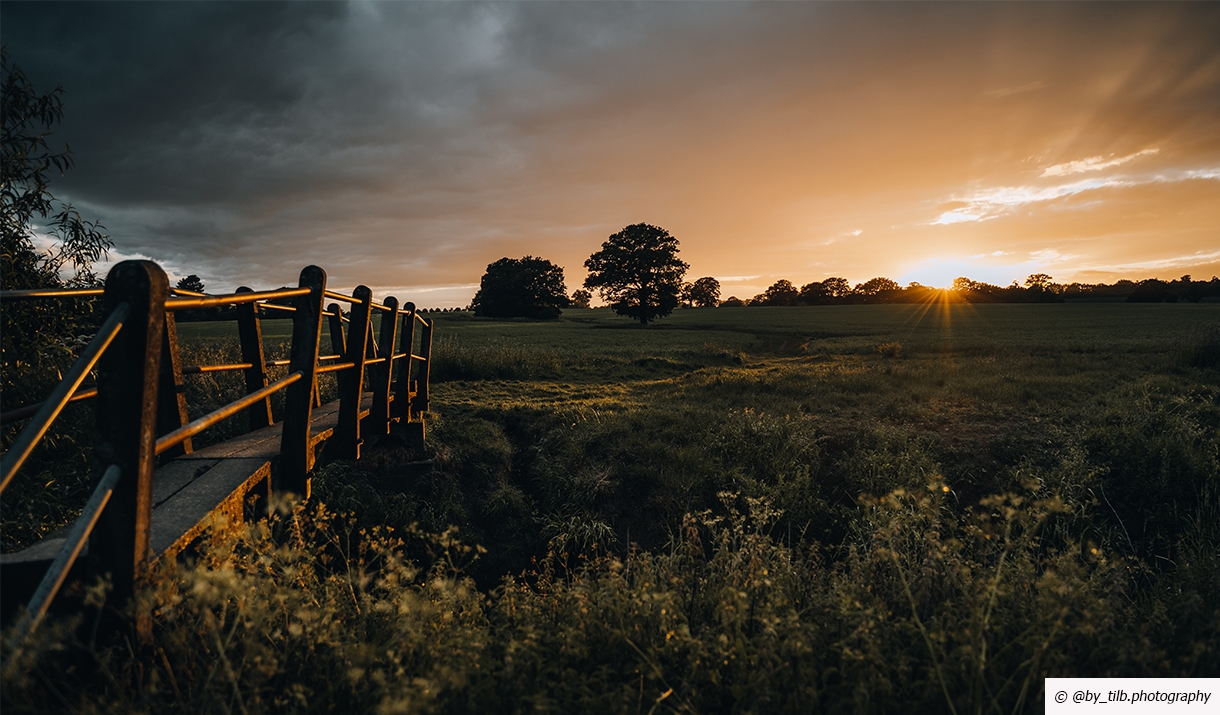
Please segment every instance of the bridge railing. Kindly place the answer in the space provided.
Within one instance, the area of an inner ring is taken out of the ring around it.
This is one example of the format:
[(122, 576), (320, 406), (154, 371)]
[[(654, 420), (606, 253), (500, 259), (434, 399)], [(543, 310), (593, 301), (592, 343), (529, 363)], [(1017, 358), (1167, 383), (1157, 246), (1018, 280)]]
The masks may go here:
[[(46, 401), (0, 414), (0, 422), (30, 420), (0, 461), (0, 493), (9, 484), (65, 406), (75, 400), (96, 398), (93, 494), (33, 596), (14, 643), (19, 646), (40, 621), (85, 545), (89, 544), (89, 573), (110, 573), (116, 599), (129, 599), (149, 569), (153, 474), (158, 455), (162, 461), (193, 452), (191, 438), (226, 419), (245, 412), (251, 430), (272, 426), (271, 395), (286, 392), (278, 462), (270, 489), (308, 497), (317, 444), (311, 433), (312, 408), (320, 406), (319, 375), (339, 373), (339, 421), (332, 443), (336, 456), (359, 458), (363, 436), (378, 438), (394, 429), (404, 433), (412, 447), (423, 448), (432, 323), (420, 317), (410, 302), (400, 308), (395, 297), (374, 304), (370, 289), (359, 285), (351, 297), (326, 290), (326, 272), (313, 265), (302, 270), (297, 288), (257, 292), (244, 287), (229, 295), (207, 295), (170, 289), (165, 273), (151, 261), (125, 261), (112, 268), (103, 290), (3, 291), (0, 300), (102, 296), (105, 322)], [(242, 363), (182, 366), (174, 315), (175, 311), (235, 305)], [(188, 419), (184, 376), (221, 371), (243, 371), (246, 395), (192, 421)], [(289, 312), (293, 323), (289, 359), (266, 361), (260, 320), (264, 311)], [(318, 355), (323, 317), (329, 318), (333, 354)], [(351, 304), (348, 316), (335, 304), (323, 311), (322, 303), (328, 297)], [(374, 341), (370, 323), (373, 310), (382, 314), (378, 341)], [(266, 369), (286, 365), (287, 375), (271, 382)], [(148, 614), (138, 617), (137, 630), (148, 632)], [(86, 377), (96, 370), (96, 387), (82, 387)], [(366, 382), (371, 392), (372, 407), (365, 411)]]

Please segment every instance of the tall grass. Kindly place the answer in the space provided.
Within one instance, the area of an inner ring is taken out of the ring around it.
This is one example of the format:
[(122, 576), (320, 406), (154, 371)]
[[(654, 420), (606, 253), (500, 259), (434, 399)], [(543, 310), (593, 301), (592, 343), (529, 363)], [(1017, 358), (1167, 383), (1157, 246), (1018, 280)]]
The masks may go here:
[(525, 712), (889, 712), (899, 708), (923, 712), (1039, 712), (1044, 676), (1170, 676), (1212, 673), (1220, 657), (1216, 611), (1196, 618), (1193, 649), (1178, 651), (1147, 597), (1182, 584), (1142, 569), (1135, 560), (1072, 534), (1062, 522), (1086, 518), (1094, 506), (1070, 503), (1031, 480), (1026, 489), (985, 498), (975, 509), (958, 510), (942, 481), (862, 499), (852, 538), (838, 547), (786, 542), (775, 529), (780, 513), (766, 501), (722, 492), (718, 508), (687, 514), (664, 549), (589, 556), (574, 563), (552, 554), (535, 568), (481, 594), (461, 571), (479, 552), (444, 534), (359, 527), (318, 505), (280, 512), (271, 521), (217, 532), (193, 565), (163, 575), (156, 592), (157, 624), (153, 642), (140, 650), (90, 641), (84, 630), (45, 629), (27, 653), (7, 663), (1, 692), (6, 712)]
[(1185, 365), (1202, 368), (1220, 368), (1220, 322), (1198, 325), (1176, 340), (1174, 348), (1178, 361)]
[(432, 344), (432, 364), (430, 368), (430, 380), (437, 382), (464, 380), (527, 380), (558, 377), (563, 371), (564, 363), (558, 350), (533, 348), (506, 340), (494, 340), (486, 342), (472, 343), (439, 334)]
[[(315, 475), (315, 504), (238, 531), (219, 530), (194, 563), (161, 575), (155, 644), (142, 651), (53, 620), (0, 687), (5, 710), (95, 711), (662, 712), (1040, 712), (1044, 676), (1193, 676), (1220, 673), (1220, 372), (1189, 367), (1167, 341), (1091, 332), (1093, 344), (1052, 344), (1029, 334), (1008, 340), (969, 334), (953, 345), (895, 330), (813, 341), (802, 355), (764, 348), (747, 355), (723, 335), (726, 317), (716, 312), (717, 330), (637, 331), (607, 327), (455, 322), (452, 337), (438, 319), (427, 460), (391, 440), (371, 447), (362, 462), (332, 461)], [(845, 331), (867, 312), (832, 313)], [(1039, 314), (1023, 309), (1005, 313), (1010, 327)], [(778, 331), (787, 313), (757, 309)], [(955, 332), (979, 316), (954, 315)]]

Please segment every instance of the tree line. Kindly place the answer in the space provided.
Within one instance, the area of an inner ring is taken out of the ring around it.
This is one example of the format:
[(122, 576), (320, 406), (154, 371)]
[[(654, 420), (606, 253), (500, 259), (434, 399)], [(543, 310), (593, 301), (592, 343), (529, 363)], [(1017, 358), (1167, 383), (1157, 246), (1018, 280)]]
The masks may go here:
[(630, 225), (613, 235), (583, 263), (589, 272), (581, 288), (568, 296), (562, 268), (545, 259), (529, 256), (519, 259), (503, 258), (489, 265), (470, 307), (477, 316), (498, 317), (557, 318), (565, 307), (589, 307), (594, 289), (617, 314), (637, 320), (643, 325), (668, 315), (689, 295), (683, 280), (688, 264), (678, 258), (678, 241), (665, 229), (643, 223)]
[(641, 223), (631, 225), (612, 235), (584, 264), (590, 273), (581, 288), (568, 295), (562, 267), (540, 257), (503, 258), (489, 265), (469, 309), (479, 316), (557, 319), (564, 308), (590, 308), (593, 289), (617, 313), (645, 324), (670, 314), (675, 308), (826, 305), (949, 302), (990, 303), (1051, 303), (1075, 300), (1146, 302), (1195, 302), (1220, 294), (1220, 278), (1195, 282), (1188, 274), (1169, 282), (1153, 279), (1136, 282), (1122, 279), (1113, 284), (1057, 283), (1046, 273), (1030, 274), (1023, 283), (999, 286), (959, 276), (948, 289), (936, 288), (912, 282), (905, 287), (886, 277), (876, 277), (853, 286), (846, 278), (833, 276), (799, 286), (786, 279), (778, 280), (763, 292), (745, 300), (734, 295), (721, 300), (721, 284), (713, 277), (702, 277), (690, 282), (683, 281), (688, 264), (677, 258), (679, 243), (666, 229)]
[(789, 280), (779, 280), (762, 293), (746, 300), (731, 296), (718, 304), (723, 307), (899, 303), (922, 303), (934, 300), (976, 303), (1038, 303), (1065, 302), (1070, 300), (1120, 302), (1198, 302), (1206, 298), (1220, 295), (1220, 278), (1214, 277), (1209, 281), (1193, 281), (1189, 274), (1169, 282), (1153, 279), (1136, 282), (1124, 279), (1111, 284), (1056, 283), (1049, 274), (1037, 273), (1027, 277), (1023, 284), (1014, 282), (1007, 286), (999, 286), (962, 277), (956, 278), (950, 288), (942, 289), (911, 282), (905, 288), (889, 278), (877, 277), (853, 286), (843, 277), (832, 277), (797, 287)]

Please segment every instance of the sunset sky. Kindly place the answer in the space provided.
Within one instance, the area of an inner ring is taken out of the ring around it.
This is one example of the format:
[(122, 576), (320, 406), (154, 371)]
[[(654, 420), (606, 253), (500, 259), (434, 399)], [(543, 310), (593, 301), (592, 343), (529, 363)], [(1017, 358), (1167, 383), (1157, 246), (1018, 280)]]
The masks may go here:
[(54, 193), (103, 223), (117, 245), (111, 259), (140, 256), (160, 262), (174, 278), (197, 273), (212, 291), (291, 284), (305, 263), (322, 265), (337, 289), (362, 284), (423, 306), (465, 306), (487, 265), (502, 257), (540, 256), (563, 266), (570, 291), (585, 279), (583, 262), (611, 233), (638, 221), (665, 227), (678, 239), (692, 279), (710, 275), (721, 280), (723, 296), (750, 297), (782, 277), (798, 285), (834, 275), (858, 282), (877, 276), (944, 286), (960, 275), (1002, 285), (1040, 271), (1062, 282), (1220, 275), (1220, 3), (1165, 3), (602, 2), (114, 3), (24, 3), (3, 1), (0, 32), (11, 59), (44, 91), (63, 85), (67, 114), (51, 141), (71, 144), (77, 168), (52, 183)]

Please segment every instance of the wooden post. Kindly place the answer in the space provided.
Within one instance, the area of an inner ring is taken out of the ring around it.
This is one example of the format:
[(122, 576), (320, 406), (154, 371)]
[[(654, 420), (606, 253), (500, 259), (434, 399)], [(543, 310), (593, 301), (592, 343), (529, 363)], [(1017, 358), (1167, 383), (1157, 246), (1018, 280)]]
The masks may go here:
[(293, 334), (289, 372), (303, 372), (303, 378), (287, 387), (285, 416), (282, 434), (280, 462), (274, 490), (294, 493), (306, 499), (311, 495), (309, 474), (315, 463), (310, 431), (322, 319), (322, 307), (326, 282), (326, 272), (319, 267), (310, 265), (301, 271), (299, 286), (311, 288), (310, 294), (296, 298), (293, 316)]
[(399, 320), (397, 297), (389, 296), (382, 302), (389, 310), (382, 313), (379, 340), (380, 345), (379, 354), (387, 361), (377, 366), (378, 369), (369, 373), (373, 397), (369, 423), (374, 436), (379, 438), (389, 434), (391, 421), (390, 406), (392, 381), (394, 348), (397, 342), (397, 336)]
[[(102, 512), (90, 539), (89, 570), (92, 575), (110, 574), (113, 586), (112, 596), (120, 605), (131, 599), (147, 570), (150, 554), (149, 539), (156, 435), (157, 399), (168, 282), (165, 272), (153, 262), (140, 260), (119, 262), (108, 274), (104, 296), (104, 309), (108, 313), (124, 302), (131, 310), (119, 334), (98, 362), (98, 394), (96, 399), (95, 460), (92, 481), (94, 490), (109, 465), (118, 465), (121, 474), (106, 508)], [(141, 611), (136, 618), (137, 636), (145, 642), (151, 638), (151, 615)]]
[[(331, 353), (339, 355), (341, 361), (346, 352), (346, 344), (343, 326), (341, 307), (336, 303), (332, 303), (327, 307), (329, 329), (331, 341)], [(346, 372), (339, 372), (334, 375), (341, 395)]]
[[(265, 355), (261, 331), (261, 322), (256, 303), (242, 303), (237, 305), (237, 319), (242, 362), (252, 364), (244, 373), (246, 394), (250, 394), (268, 386), (268, 378), (265, 363)], [(249, 407), (246, 411), (251, 431), (266, 427), (273, 423), (271, 401), (269, 397)], [(236, 294), (253, 292), (250, 288), (243, 286), (236, 289)]]
[(412, 411), (416, 413), (422, 423), (422, 416), (429, 408), (429, 384), (431, 353), (434, 321), (425, 318), (421, 335), (420, 356), (424, 359), (417, 375), (417, 391), (412, 402)]
[(369, 339), (372, 295), (369, 287), (360, 285), (353, 292), (353, 297), (360, 302), (353, 305), (347, 336), (345, 355), (343, 361), (353, 363), (354, 367), (346, 371), (347, 377), (340, 385), (340, 406), (335, 435), (337, 455), (342, 458), (359, 459), (361, 442), (360, 431), (360, 417), (367, 344)]
[(424, 413), (428, 410), (429, 402), (428, 389), (430, 368), (433, 321), (424, 319), (421, 335), (419, 356), (422, 360), (416, 376), (415, 393), (411, 398), (411, 404), (410, 408), (411, 420), (407, 426), (407, 439), (409, 447), (418, 452), (423, 452), (425, 446), (426, 430), (424, 420)]
[[(160, 436), (180, 428), (189, 421), (175, 318), (174, 313), (166, 311), (164, 315), (164, 326), (159, 375), (157, 421), (156, 435)], [(190, 438), (165, 451), (159, 458), (161, 463), (165, 463), (175, 458), (192, 452), (192, 442)]]
[(414, 390), (412, 380), (413, 380), (415, 329), (416, 319), (415, 306), (413, 302), (408, 302), (403, 306), (405, 325), (400, 337), (400, 351), (407, 354), (394, 387), (395, 397), (392, 407), (392, 413), (398, 420), (395, 430), (406, 432), (406, 426), (411, 420), (411, 401)]

